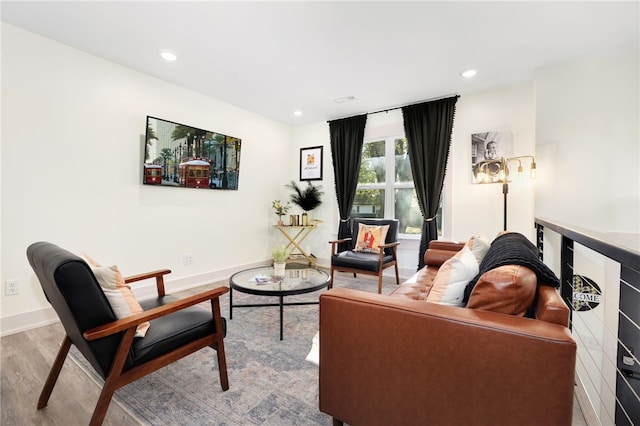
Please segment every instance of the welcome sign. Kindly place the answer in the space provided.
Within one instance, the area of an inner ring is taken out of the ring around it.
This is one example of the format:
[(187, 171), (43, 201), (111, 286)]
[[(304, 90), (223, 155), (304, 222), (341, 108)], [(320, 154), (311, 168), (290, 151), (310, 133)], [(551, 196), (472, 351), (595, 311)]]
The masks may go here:
[(573, 309), (576, 311), (587, 311), (595, 308), (601, 303), (602, 293), (600, 287), (591, 279), (585, 276), (578, 275), (574, 275), (572, 279), (573, 285)]

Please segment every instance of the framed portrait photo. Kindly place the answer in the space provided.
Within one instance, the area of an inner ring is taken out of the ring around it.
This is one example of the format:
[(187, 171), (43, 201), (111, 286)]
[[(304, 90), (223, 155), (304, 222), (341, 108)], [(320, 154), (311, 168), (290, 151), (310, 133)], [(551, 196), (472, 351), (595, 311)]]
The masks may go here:
[[(510, 130), (503, 129), (503, 130), (480, 132), (471, 134), (471, 159), (472, 183), (477, 184), (492, 183), (501, 182), (502, 180), (499, 176), (501, 169), (499, 161), (502, 158), (512, 157), (513, 153), (513, 142), (512, 135)], [(485, 179), (479, 180), (476, 175), (481, 170), (485, 175), (489, 175)]]
[(317, 146), (315, 147), (300, 148), (300, 181), (323, 180), (323, 146)]

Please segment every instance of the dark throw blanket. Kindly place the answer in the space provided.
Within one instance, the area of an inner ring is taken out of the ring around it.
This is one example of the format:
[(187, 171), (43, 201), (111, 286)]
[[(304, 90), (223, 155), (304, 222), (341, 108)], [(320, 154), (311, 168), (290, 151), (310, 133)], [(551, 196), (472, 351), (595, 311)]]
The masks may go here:
[(530, 268), (536, 275), (539, 284), (549, 285), (559, 289), (560, 283), (558, 278), (538, 257), (538, 250), (524, 235), (517, 233), (506, 233), (496, 238), (492, 243), (490, 248), (485, 256), (479, 266), (479, 273), (469, 283), (465, 289), (463, 302), (466, 307), (472, 291), (479, 278), (485, 273), (500, 266), (512, 264), (520, 265)]

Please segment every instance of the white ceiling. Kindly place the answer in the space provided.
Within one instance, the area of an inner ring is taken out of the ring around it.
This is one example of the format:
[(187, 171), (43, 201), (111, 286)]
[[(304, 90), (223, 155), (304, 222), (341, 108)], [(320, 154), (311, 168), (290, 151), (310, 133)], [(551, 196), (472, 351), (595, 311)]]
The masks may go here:
[[(593, 55), (639, 48), (639, 2), (521, 2), (454, 2), (362, 2), (213, 2), (146, 1), (136, 2), (76, 1), (3, 1), (0, 12), (3, 21), (153, 76), (294, 126), (400, 106), (429, 99), (532, 81), (535, 69), (562, 61)], [(178, 62), (166, 63), (159, 55), (164, 48), (177, 54)], [(470, 67), (479, 72), (473, 79), (463, 79), (459, 74)], [(334, 99), (355, 95), (355, 100), (338, 105)], [(294, 109), (304, 111), (300, 118), (293, 115)]]

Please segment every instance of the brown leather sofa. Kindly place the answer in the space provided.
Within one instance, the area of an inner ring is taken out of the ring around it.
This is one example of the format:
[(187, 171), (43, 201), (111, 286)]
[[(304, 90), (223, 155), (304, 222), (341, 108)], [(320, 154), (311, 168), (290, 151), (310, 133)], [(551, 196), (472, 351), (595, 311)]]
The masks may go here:
[[(568, 330), (569, 310), (553, 287), (537, 283), (536, 276), (530, 269), (516, 265), (505, 265), (485, 273), (478, 281), (465, 308), (440, 305), (424, 301), (440, 265), (462, 248), (462, 244), (433, 241), (425, 255), (426, 266), (388, 296), (335, 287), (320, 296), (320, 345), (319, 402), (321, 411), (332, 416), (334, 425), (491, 425), (503, 424), (524, 425), (570, 425), (572, 420), (576, 345)], [(532, 301), (536, 319), (522, 317)], [(522, 288), (533, 288), (531, 293)]]

